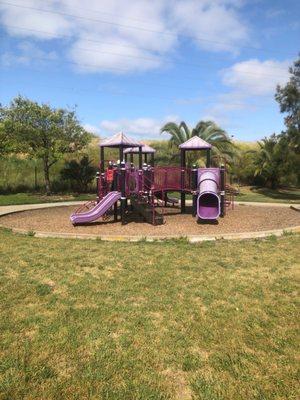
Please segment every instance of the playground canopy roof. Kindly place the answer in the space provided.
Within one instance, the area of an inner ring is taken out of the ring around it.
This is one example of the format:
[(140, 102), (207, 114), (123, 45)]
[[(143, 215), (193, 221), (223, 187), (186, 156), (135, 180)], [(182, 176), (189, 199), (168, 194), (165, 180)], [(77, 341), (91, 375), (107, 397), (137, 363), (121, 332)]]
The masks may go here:
[[(146, 144), (142, 144), (142, 153), (145, 154), (153, 154), (157, 151), (155, 149)], [(139, 152), (139, 147), (130, 147), (132, 148), (128, 148), (125, 150), (124, 151), (125, 154), (138, 154)]]
[(139, 146), (142, 146), (139, 142), (127, 136), (122, 132), (120, 132), (109, 138), (105, 139), (100, 143), (100, 147), (105, 147), (118, 148), (123, 147), (121, 148), (135, 147), (139, 148)]
[(207, 150), (212, 148), (212, 145), (208, 143), (199, 137), (197, 136), (193, 136), (185, 142), (179, 145), (179, 148), (183, 150), (198, 150), (205, 149)]

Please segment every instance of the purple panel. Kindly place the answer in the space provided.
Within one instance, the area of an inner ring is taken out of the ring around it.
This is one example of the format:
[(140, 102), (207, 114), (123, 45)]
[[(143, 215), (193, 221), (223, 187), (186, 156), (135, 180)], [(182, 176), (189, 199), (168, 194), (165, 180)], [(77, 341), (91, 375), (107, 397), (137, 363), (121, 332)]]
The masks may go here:
[(140, 189), (140, 182), (141, 178), (138, 170), (127, 170), (126, 173), (126, 194), (129, 195), (134, 193), (138, 193)]

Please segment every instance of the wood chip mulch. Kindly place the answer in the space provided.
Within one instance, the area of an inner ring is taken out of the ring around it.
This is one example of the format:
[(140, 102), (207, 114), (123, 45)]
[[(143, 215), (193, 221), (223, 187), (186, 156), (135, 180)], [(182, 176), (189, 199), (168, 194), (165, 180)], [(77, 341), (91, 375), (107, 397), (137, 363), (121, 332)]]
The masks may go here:
[(94, 234), (105, 235), (132, 235), (145, 236), (178, 235), (182, 236), (191, 235), (209, 235), (227, 233), (250, 232), (285, 228), (300, 225), (300, 213), (290, 208), (280, 207), (272, 207), (240, 205), (233, 210), (228, 210), (225, 218), (220, 218), (216, 224), (206, 223), (200, 223), (190, 214), (181, 214), (178, 208), (164, 208), (165, 224), (160, 226), (153, 226), (138, 219), (131, 218), (126, 225), (122, 226), (120, 222), (114, 222), (111, 216), (108, 221), (99, 220), (88, 225), (73, 227), (69, 219), (70, 215), (77, 208), (73, 206), (56, 207), (45, 209), (26, 211), (4, 216), (0, 218), (0, 224), (10, 228), (17, 228), (29, 231)]

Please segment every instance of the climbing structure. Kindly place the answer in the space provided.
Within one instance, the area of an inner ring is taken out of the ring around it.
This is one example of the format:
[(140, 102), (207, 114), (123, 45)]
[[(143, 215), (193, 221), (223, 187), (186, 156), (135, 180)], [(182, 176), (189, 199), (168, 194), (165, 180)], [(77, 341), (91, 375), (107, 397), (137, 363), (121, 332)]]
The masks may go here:
[[(177, 204), (179, 202), (177, 198), (168, 197), (170, 192), (176, 192), (180, 194), (180, 207), (182, 213), (186, 212), (186, 195), (192, 195), (192, 214), (200, 220), (215, 220), (226, 215), (226, 207), (233, 204), (233, 192), (226, 182), (226, 170), (225, 163), (211, 168), (211, 145), (196, 136), (179, 146), (181, 158), (180, 167), (172, 166), (154, 166), (154, 156), (155, 150), (132, 139), (122, 133), (120, 133), (100, 143), (100, 171), (97, 175), (97, 202), (91, 207), (90, 202), (87, 210), (80, 209), (71, 216), (71, 221), (74, 225), (91, 222), (106, 215), (112, 208), (115, 221), (120, 218), (122, 224), (127, 223), (133, 213), (140, 215), (144, 220), (154, 225), (158, 225), (164, 223), (163, 214), (159, 211), (164, 206)], [(186, 151), (206, 150), (206, 168), (187, 168), (186, 163)], [(111, 161), (105, 166), (104, 147), (119, 148), (120, 161), (116, 163)], [(151, 165), (143, 163), (143, 159), (147, 154), (151, 154)], [(133, 154), (138, 154), (138, 167), (133, 164)], [(131, 162), (126, 162), (129, 153)]]

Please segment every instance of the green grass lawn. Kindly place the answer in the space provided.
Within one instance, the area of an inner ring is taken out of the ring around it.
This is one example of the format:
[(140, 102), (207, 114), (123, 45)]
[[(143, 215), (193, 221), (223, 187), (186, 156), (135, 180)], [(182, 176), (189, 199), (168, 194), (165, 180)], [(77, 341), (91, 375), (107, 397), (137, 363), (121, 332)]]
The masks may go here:
[[(236, 198), (237, 201), (256, 202), (279, 202), (300, 203), (300, 189), (286, 190), (271, 190), (266, 188), (262, 188), (240, 187), (240, 193)], [(13, 194), (0, 195), (0, 206), (5, 205), (32, 204), (52, 202), (67, 201), (93, 200), (97, 196), (94, 194), (82, 194), (78, 195), (74, 194), (66, 194), (46, 196), (45, 194), (31, 193), (19, 193)], [(171, 193), (170, 196), (179, 198), (181, 196), (177, 193)], [(190, 200), (191, 196), (187, 195), (185, 199)]]
[(0, 206), (9, 205), (31, 204), (35, 204), (53, 202), (68, 201), (72, 201), (91, 200), (96, 198), (96, 194), (82, 194), (78, 195), (72, 194), (67, 194), (46, 196), (45, 194), (31, 193), (19, 193), (15, 194), (10, 194), (0, 195)]
[(236, 198), (237, 201), (258, 202), (281, 202), (296, 203), (300, 203), (300, 189), (282, 189), (274, 190), (266, 188), (246, 187), (240, 187), (240, 194)]
[(1, 308), (0, 323), (1, 347), (0, 380), (0, 399), (91, 399), (132, 400), (195, 399), (212, 400), (255, 399), (299, 399), (299, 377), (297, 356), (299, 352), (298, 289), (300, 236), (296, 235), (241, 242), (220, 241), (191, 245), (183, 240), (163, 243), (118, 243), (35, 238), (31, 236), (19, 236), (0, 229), (0, 302)]

